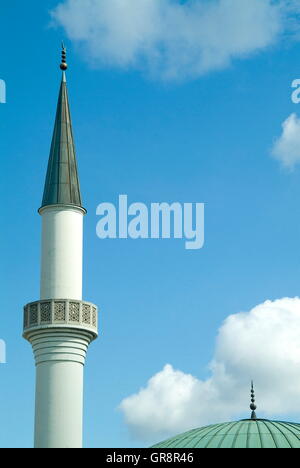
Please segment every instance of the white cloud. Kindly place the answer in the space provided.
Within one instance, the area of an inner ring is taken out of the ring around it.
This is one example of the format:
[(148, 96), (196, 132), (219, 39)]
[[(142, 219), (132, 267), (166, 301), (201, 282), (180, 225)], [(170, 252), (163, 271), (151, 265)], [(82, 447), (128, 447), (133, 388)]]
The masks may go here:
[(297, 2), (289, 0), (151, 0), (65, 0), (56, 7), (52, 13), (55, 23), (63, 27), (70, 39), (81, 44), (87, 57), (96, 66), (113, 66), (146, 70), (149, 74), (167, 80), (197, 77), (207, 72), (228, 66), (234, 58), (240, 58), (264, 49), (276, 42), (286, 27), (286, 15), (292, 16), (298, 7)]
[(283, 122), (282, 127), (282, 133), (280, 137), (276, 140), (272, 149), (272, 153), (273, 157), (280, 161), (283, 166), (289, 169), (293, 169), (296, 164), (300, 162), (300, 120), (294, 112)]
[(254, 378), (258, 404), (257, 416), (278, 417), (291, 414), (295, 417), (300, 416), (299, 398), (300, 392), (300, 339), (299, 335), (300, 323), (300, 298), (284, 298), (273, 302), (267, 301), (247, 312), (229, 316), (219, 330), (214, 357), (210, 365), (211, 377), (205, 380), (201, 380), (167, 365), (149, 380), (146, 386), (137, 393), (124, 399), (119, 407), (123, 414), (127, 425), (135, 437), (154, 442), (164, 437), (207, 424), (227, 421), (237, 417), (250, 417), (249, 402), (250, 380)]

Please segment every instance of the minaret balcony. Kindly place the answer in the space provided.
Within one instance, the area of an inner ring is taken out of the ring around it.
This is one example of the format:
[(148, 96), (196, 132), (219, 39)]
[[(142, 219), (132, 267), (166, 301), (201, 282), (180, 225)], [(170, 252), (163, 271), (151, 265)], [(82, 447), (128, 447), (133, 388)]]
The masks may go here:
[(90, 332), (95, 340), (98, 335), (98, 310), (97, 306), (89, 302), (67, 299), (56, 299), (52, 300), (43, 300), (30, 303), (24, 307), (24, 331), (23, 336), (26, 338), (28, 334), (35, 330), (56, 328), (68, 328), (85, 330)]

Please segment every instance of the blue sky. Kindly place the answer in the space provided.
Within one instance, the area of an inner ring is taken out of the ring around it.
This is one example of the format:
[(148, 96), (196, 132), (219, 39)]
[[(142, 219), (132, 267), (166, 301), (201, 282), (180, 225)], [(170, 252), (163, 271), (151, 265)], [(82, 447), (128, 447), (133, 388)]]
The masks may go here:
[[(40, 207), (60, 79), (59, 64), (60, 43), (63, 38), (68, 46), (68, 83), (83, 199), (88, 212), (85, 223), (84, 298), (99, 305), (101, 311), (100, 338), (89, 348), (85, 385), (85, 446), (90, 447), (118, 447), (146, 446), (158, 441), (164, 430), (152, 431), (147, 439), (131, 434), (118, 407), (122, 400), (135, 393), (167, 364), (202, 381), (210, 377), (209, 363), (214, 356), (216, 335), (223, 322), (229, 315), (248, 311), (264, 301), (299, 296), (300, 174), (297, 165), (288, 171), (270, 155), (275, 139), (280, 136), (282, 123), (293, 113), (299, 114), (299, 107), (291, 102), (291, 82), (299, 76), (299, 43), (296, 39), (275, 41), (270, 46), (249, 55), (235, 58), (232, 62), (182, 80), (161, 78), (162, 71), (149, 72), (139, 66), (120, 66), (95, 60), (59, 26), (51, 27), (49, 13), (59, 2), (52, 0), (24, 2), (3, 0), (1, 4), (0, 55), (0, 76), (7, 84), (7, 104), (0, 104), (1, 192), (2, 196), (1, 263), (2, 303), (0, 337), (7, 343), (7, 364), (0, 366), (0, 447), (30, 447), (32, 443), (34, 403), (34, 367), (31, 347), (22, 337), (22, 306), (39, 298), (40, 218), (36, 211)], [(99, 240), (96, 235), (96, 206), (102, 202), (117, 202), (118, 195), (125, 193), (131, 202), (205, 202), (205, 247), (197, 251), (186, 251), (182, 240)], [(247, 418), (249, 381), (256, 375), (247, 375), (241, 364), (240, 374), (235, 373), (235, 386), (243, 390), (244, 408), (235, 409), (235, 413)], [(285, 410), (274, 403), (272, 417), (298, 418), (299, 408)], [(262, 411), (269, 394), (268, 386), (259, 373), (257, 379)]]

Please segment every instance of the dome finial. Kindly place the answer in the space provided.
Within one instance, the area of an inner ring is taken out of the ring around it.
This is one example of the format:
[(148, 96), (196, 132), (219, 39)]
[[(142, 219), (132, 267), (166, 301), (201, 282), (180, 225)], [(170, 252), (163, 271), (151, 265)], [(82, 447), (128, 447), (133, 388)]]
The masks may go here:
[(63, 42), (62, 43), (62, 60), (60, 65), (60, 69), (63, 71), (66, 71), (68, 67), (67, 63), (66, 62), (66, 48)]
[(255, 395), (254, 390), (253, 381), (251, 381), (251, 401), (250, 408), (252, 412), (251, 414), (251, 418), (252, 420), (256, 420), (257, 418), (255, 411), (257, 408), (257, 406), (255, 404)]

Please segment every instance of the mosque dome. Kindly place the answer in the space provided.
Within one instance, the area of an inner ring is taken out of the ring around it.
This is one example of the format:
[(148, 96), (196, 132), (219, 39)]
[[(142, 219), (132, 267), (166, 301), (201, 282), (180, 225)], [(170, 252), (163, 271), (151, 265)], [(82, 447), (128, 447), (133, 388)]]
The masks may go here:
[(300, 423), (283, 422), (257, 418), (255, 410), (257, 409), (255, 402), (255, 397), (253, 383), (251, 381), (251, 402), (250, 407), (251, 411), (251, 418), (234, 422), (230, 422), (211, 425), (191, 430), (166, 440), (153, 446), (152, 448), (232, 448), (300, 448)]
[(152, 448), (249, 448), (300, 448), (300, 424), (287, 422), (276, 421), (272, 421), (264, 419), (246, 419), (239, 421), (212, 425), (192, 430), (176, 436), (153, 446)]

